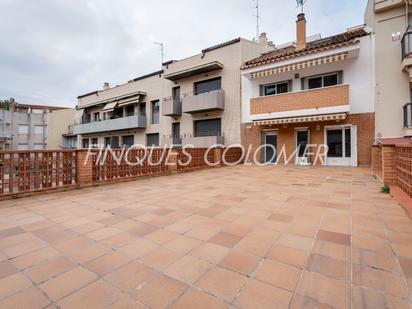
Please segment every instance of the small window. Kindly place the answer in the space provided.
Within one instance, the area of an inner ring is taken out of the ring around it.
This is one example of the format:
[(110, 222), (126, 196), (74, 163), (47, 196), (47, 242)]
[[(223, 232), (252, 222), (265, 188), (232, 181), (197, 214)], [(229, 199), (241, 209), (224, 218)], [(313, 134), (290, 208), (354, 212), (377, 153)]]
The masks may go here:
[(111, 140), (111, 137), (105, 137), (104, 142), (105, 140), (104, 144), (106, 148), (107, 147), (110, 146), (111, 142), (110, 144)]
[(101, 113), (97, 112), (93, 114), (93, 118), (95, 122), (100, 121), (100, 114)]
[(152, 124), (159, 124), (159, 110), (160, 112), (159, 100), (158, 100), (151, 102), (152, 106)]
[(112, 136), (110, 140), (111, 149), (112, 148), (119, 148), (120, 143), (119, 139), (120, 140), (119, 136)]
[(321, 88), (322, 86), (322, 77), (315, 77), (317, 78), (312, 78), (308, 80), (308, 88), (310, 89)]
[(318, 88), (334, 86), (339, 84), (340, 83), (339, 78), (339, 73), (332, 73), (334, 74), (330, 74), (314, 77), (308, 78), (308, 89), (314, 89)]
[(287, 93), (289, 90), (289, 83), (287, 82), (282, 82), (280, 83), (265, 85), (262, 86), (262, 94), (265, 96), (274, 95), (278, 94)]
[(82, 142), (82, 148), (89, 148), (89, 139), (83, 139)]
[(43, 135), (43, 126), (36, 125), (34, 128), (34, 133), (38, 135)]
[(134, 115), (134, 105), (130, 105), (126, 106), (126, 116), (129, 117)]
[(147, 146), (150, 147), (158, 147), (159, 145), (159, 134), (157, 133), (153, 134), (147, 134)]
[(222, 89), (221, 88), (221, 77), (217, 78), (216, 78), (208, 80), (197, 82), (194, 85), (194, 94), (196, 95)]
[(128, 135), (130, 136), (123, 136), (122, 139), (123, 146), (128, 147), (130, 147), (134, 145), (134, 136), (132, 135)]
[(99, 147), (98, 138), (92, 138), (92, 148), (98, 148)]
[(28, 134), (29, 132), (29, 126), (27, 125), (19, 125), (18, 128), (18, 133), (21, 134)]
[(208, 119), (210, 120), (205, 120), (195, 121), (194, 125), (195, 129), (195, 137), (210, 136), (220, 136), (221, 134), (221, 119)]
[(324, 76), (323, 78), (324, 80), (324, 87), (333, 86), (338, 84), (338, 78), (337, 74), (333, 74), (333, 75)]

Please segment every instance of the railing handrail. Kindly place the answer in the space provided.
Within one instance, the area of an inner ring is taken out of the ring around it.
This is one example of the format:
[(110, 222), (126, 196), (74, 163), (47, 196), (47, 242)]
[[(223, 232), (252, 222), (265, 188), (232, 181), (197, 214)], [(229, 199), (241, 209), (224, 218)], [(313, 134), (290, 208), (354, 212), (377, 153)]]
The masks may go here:
[(195, 94), (192, 92), (188, 92), (183, 94), (182, 97), (183, 98), (199, 96), (215, 93), (220, 93), (224, 94), (225, 93), (224, 89), (220, 88), (220, 89), (213, 90), (206, 92), (201, 93), (199, 94)]
[(112, 121), (122, 119), (133, 117), (143, 118), (147, 118), (147, 115), (137, 114), (133, 114), (135, 115), (120, 117), (116, 118), (106, 119), (105, 120), (101, 119), (97, 121), (92, 121), (84, 123), (81, 120), (79, 124), (74, 124), (74, 126), (79, 125), (90, 124), (94, 123), (98, 123)]

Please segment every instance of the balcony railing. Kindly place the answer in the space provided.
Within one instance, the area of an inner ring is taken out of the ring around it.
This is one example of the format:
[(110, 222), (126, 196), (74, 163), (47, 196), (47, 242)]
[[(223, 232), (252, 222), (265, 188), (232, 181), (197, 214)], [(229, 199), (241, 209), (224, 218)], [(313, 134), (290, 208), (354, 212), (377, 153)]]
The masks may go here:
[(412, 56), (412, 27), (410, 26), (409, 25), (401, 41), (402, 59), (403, 60), (404, 59)]
[(168, 135), (163, 137), (162, 146), (166, 146), (164, 145), (171, 146), (181, 146), (182, 144), (182, 137), (180, 136), (176, 136)]
[(408, 103), (403, 106), (404, 123), (404, 128), (412, 128), (412, 103)]
[(182, 145), (193, 145), (195, 148), (200, 147), (200, 148), (205, 147), (210, 147), (214, 145), (224, 145), (224, 138), (223, 134), (218, 133), (213, 135), (207, 136), (201, 136), (183, 135), (182, 140)]
[(180, 116), (182, 113), (182, 103), (181, 98), (176, 98), (168, 97), (163, 99), (162, 104), (162, 115), (165, 116), (172, 116), (170, 117)]
[(146, 116), (142, 115), (135, 115), (133, 116), (120, 118), (101, 121), (97, 121), (88, 123), (75, 125), (73, 129), (74, 134), (86, 134), (91, 133), (112, 131), (121, 130), (133, 129), (138, 128), (146, 128), (147, 122)]
[(334, 86), (286, 93), (276, 95), (266, 96), (251, 99), (251, 115), (285, 112), (315, 109), (349, 105), (349, 85), (338, 85)]
[(188, 113), (194, 113), (220, 110), (224, 110), (225, 94), (223, 89), (218, 89), (220, 90), (215, 90), (210, 92), (202, 93), (197, 95), (187, 96), (182, 98), (182, 106), (183, 112)]

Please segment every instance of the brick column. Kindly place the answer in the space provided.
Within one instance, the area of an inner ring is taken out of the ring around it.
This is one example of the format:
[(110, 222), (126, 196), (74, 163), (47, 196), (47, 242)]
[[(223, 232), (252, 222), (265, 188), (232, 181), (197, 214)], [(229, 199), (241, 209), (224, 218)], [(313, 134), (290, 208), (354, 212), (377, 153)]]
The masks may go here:
[(382, 179), (385, 185), (396, 185), (396, 168), (395, 163), (396, 165), (395, 150), (395, 146), (393, 145), (383, 145), (382, 148)]
[(169, 158), (167, 164), (167, 166), (168, 172), (173, 174), (178, 172), (178, 165), (177, 167), (178, 161), (178, 153), (176, 150), (172, 149), (170, 151)]
[(93, 166), (91, 155), (95, 155), (97, 154), (92, 154), (88, 156), (88, 150), (82, 149), (77, 151), (76, 162), (76, 181), (79, 186), (84, 186), (89, 185), (93, 182), (92, 178)]

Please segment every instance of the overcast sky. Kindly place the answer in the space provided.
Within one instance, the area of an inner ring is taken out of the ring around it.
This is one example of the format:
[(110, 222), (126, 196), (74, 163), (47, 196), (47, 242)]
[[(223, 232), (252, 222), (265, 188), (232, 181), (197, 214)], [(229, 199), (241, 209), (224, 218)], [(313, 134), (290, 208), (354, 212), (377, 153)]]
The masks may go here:
[[(179, 59), (198, 53), (205, 48), (240, 36), (251, 39), (255, 36), (256, 26), (253, 0), (31, 0), (0, 0), (0, 99), (12, 97), (22, 103), (68, 106), (76, 106), (76, 96), (101, 88), (105, 80), (112, 85), (122, 84), (128, 80), (160, 69), (161, 59), (159, 49), (153, 42), (163, 42), (165, 46), (165, 60)], [(323, 37), (344, 31), (349, 27), (362, 24), (367, 0), (308, 0), (305, 8), (308, 24), (308, 35), (322, 33)], [(297, 9), (295, 0), (260, 0), (261, 19), (260, 24), (261, 32), (267, 32), (270, 39), (278, 44), (294, 39)]]

